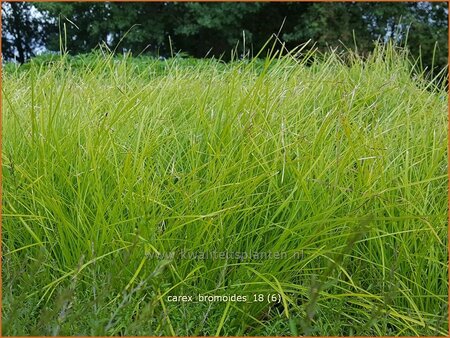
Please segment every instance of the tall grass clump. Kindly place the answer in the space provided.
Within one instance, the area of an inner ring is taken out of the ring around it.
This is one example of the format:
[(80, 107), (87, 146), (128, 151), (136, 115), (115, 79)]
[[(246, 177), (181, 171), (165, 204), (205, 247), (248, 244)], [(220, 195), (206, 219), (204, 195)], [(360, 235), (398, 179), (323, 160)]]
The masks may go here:
[[(2, 218), (3, 335), (245, 335), (448, 335), (447, 225), (447, 87), (415, 73), (405, 51), (389, 45), (379, 47), (365, 59), (349, 53), (272, 52), (265, 59), (239, 60), (227, 64), (217, 60), (190, 60), (174, 58), (163, 61), (147, 58), (115, 57), (99, 53), (77, 58), (59, 57), (47, 62), (32, 61), (24, 66), (6, 65), (3, 75)], [(173, 301), (174, 296), (193, 296), (192, 301)], [(199, 295), (216, 297), (215, 301), (199, 301)], [(231, 300), (232, 294), (248, 299)]]

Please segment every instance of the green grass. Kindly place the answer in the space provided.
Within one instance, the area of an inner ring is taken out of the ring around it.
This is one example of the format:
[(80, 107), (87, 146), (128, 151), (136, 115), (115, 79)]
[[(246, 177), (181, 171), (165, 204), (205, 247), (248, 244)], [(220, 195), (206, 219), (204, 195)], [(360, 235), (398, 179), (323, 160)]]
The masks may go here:
[[(37, 59), (24, 66), (6, 65), (3, 75), (3, 136), (2, 327), (5, 335), (447, 335), (448, 278), (447, 273), (447, 89), (414, 73), (404, 50), (382, 46), (364, 60), (352, 54), (304, 54), (280, 56), (274, 52), (264, 60), (241, 60), (226, 64), (216, 60), (117, 58), (100, 54), (71, 58), (66, 56), (43, 62)], [(168, 296), (200, 296), (247, 295), (248, 302), (169, 302)], [(182, 252), (198, 255), (229, 252), (230, 258), (183, 257)], [(259, 293), (276, 301), (252, 302)], [(274, 257), (244, 257), (253, 253), (272, 253)]]

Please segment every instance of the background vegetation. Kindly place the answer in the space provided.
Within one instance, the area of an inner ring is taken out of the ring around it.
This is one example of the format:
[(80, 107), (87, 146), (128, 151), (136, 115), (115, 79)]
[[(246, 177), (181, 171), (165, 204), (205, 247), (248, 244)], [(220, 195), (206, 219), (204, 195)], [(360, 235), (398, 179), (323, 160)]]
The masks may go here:
[(243, 53), (242, 38), (244, 33), (248, 50), (258, 51), (271, 35), (280, 31), (279, 37), (286, 43), (286, 47), (292, 48), (311, 39), (321, 51), (328, 47), (341, 49), (345, 47), (354, 49), (356, 44), (359, 53), (365, 54), (373, 49), (375, 40), (395, 39), (397, 43), (405, 42), (408, 35), (408, 45), (414, 58), (420, 55), (424, 66), (441, 68), (447, 64), (447, 23), (448, 11), (446, 2), (405, 2), (385, 3), (369, 2), (347, 3), (310, 3), (306, 2), (270, 3), (178, 3), (174, 2), (140, 3), (100, 2), (96, 3), (38, 3), (2, 2), (3, 36), (3, 56), (7, 59), (14, 58), (22, 63), (38, 51), (60, 51), (59, 33), (66, 27), (68, 40), (68, 53), (75, 54), (88, 52), (104, 41), (113, 50), (121, 40), (119, 51), (132, 51), (134, 55), (142, 53), (164, 56), (170, 56), (172, 51), (181, 51), (195, 57), (220, 56), (229, 59), (229, 51), (239, 43)]

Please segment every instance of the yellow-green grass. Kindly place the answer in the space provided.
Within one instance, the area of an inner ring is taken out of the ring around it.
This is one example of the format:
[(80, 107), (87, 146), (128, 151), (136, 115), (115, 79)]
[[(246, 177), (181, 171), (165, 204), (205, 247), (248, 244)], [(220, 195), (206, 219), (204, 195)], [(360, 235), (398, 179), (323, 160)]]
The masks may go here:
[[(365, 60), (353, 54), (276, 53), (261, 60), (241, 60), (226, 64), (217, 60), (117, 58), (99, 53), (74, 60), (65, 55), (45, 64), (33, 60), (25, 66), (6, 65), (3, 75), (3, 141), (2, 154), (3, 186), (2, 270), (3, 282), (3, 335), (447, 335), (448, 284), (447, 279), (447, 89), (414, 73), (404, 50), (381, 46)], [(197, 295), (221, 296), (234, 294), (248, 297), (248, 302), (198, 302)], [(194, 302), (170, 302), (168, 296), (193, 296)], [(252, 300), (260, 294), (275, 298), (256, 303)], [(274, 255), (269, 257), (244, 257), (253, 253)]]

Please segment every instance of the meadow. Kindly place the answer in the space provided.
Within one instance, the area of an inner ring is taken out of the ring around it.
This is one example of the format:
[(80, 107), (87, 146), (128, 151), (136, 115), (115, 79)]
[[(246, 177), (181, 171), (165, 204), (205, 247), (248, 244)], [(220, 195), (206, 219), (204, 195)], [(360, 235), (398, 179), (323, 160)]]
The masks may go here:
[(387, 44), (364, 58), (352, 53), (292, 51), (284, 54), (275, 49), (262, 59), (240, 59), (227, 63), (214, 59), (115, 57), (105, 51), (76, 57), (37, 58), (23, 65), (7, 64), (3, 67), (2, 108), (2, 335), (255, 335), (354, 335), (391, 336), (448, 335), (448, 239), (447, 235), (448, 137), (447, 89), (445, 84), (416, 71), (405, 50)]

